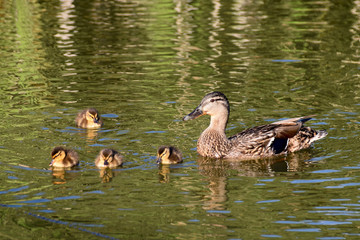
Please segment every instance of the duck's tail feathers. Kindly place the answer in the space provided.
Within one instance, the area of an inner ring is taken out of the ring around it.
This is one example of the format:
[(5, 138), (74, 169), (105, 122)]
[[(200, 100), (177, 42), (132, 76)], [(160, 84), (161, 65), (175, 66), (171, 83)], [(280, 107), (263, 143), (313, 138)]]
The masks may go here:
[(310, 147), (310, 145), (314, 142), (323, 138), (328, 134), (325, 130), (321, 130), (319, 131), (312, 129), (309, 127), (302, 127), (298, 133), (292, 138), (289, 139), (288, 150), (289, 152), (293, 152)]

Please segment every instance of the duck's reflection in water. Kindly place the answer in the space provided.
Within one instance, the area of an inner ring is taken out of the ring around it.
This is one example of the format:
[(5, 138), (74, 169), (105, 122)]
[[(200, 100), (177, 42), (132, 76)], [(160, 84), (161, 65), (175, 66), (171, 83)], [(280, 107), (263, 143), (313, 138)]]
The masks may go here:
[(211, 214), (219, 214), (219, 211), (226, 210), (226, 201), (228, 200), (227, 189), (228, 178), (232, 176), (238, 176), (259, 177), (263, 176), (272, 177), (279, 173), (290, 172), (298, 172), (303, 170), (307, 165), (306, 160), (310, 159), (310, 153), (307, 151), (303, 151), (298, 153), (293, 153), (286, 156), (282, 156), (266, 159), (244, 161), (224, 159), (212, 159), (201, 157), (197, 159), (200, 174), (206, 177), (206, 181), (209, 182), (208, 187), (210, 191), (204, 197), (204, 209), (209, 210), (218, 210)]
[(56, 185), (65, 184), (66, 182), (71, 180), (75, 178), (80, 174), (79, 171), (73, 171), (69, 169), (63, 168), (50, 168), (51, 171), (52, 169), (52, 177), (53, 175), (52, 181), (54, 185)]

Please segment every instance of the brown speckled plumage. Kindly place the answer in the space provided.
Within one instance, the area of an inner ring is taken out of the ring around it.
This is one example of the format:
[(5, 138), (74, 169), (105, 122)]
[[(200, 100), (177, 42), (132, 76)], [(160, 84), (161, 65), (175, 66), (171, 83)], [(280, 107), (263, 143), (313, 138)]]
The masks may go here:
[(225, 130), (227, 123), (230, 110), (228, 101), (225, 95), (220, 92), (213, 92), (206, 95), (202, 100), (199, 106), (191, 113), (184, 117), (184, 120), (191, 120), (206, 114), (211, 116), (210, 126), (202, 132), (198, 140), (197, 147), (198, 153), (203, 156), (213, 158), (223, 158), (246, 159), (266, 157), (284, 153), (297, 151), (309, 147), (311, 143), (324, 137), (328, 134), (325, 130), (317, 131), (302, 125), (312, 117), (303, 117), (287, 119), (272, 123), (247, 129), (229, 138), (226, 137)]

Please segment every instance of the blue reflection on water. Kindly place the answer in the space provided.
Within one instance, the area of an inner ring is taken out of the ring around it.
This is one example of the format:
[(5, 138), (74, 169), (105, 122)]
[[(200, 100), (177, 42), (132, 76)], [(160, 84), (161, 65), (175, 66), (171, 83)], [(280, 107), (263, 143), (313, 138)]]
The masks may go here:
[(148, 132), (144, 132), (147, 133), (166, 133), (166, 131), (146, 131)]
[(350, 211), (346, 210), (342, 211), (338, 210), (318, 210), (316, 211), (309, 211), (309, 213), (324, 213), (325, 215), (334, 216), (359, 216), (360, 212), (358, 211)]
[(289, 59), (274, 59), (270, 61), (274, 62), (301, 62), (301, 60)]
[(271, 203), (278, 202), (281, 200), (275, 199), (271, 200), (258, 201), (257, 203)]
[(18, 208), (19, 208), (23, 206), (24, 205), (12, 204), (0, 204), (1, 207)]
[(267, 235), (263, 234), (265, 235), (261, 235), (262, 237), (273, 238), (282, 238), (282, 236), (278, 235), (273, 235), (265, 234)]
[(290, 181), (290, 183), (295, 184), (301, 184), (306, 183), (304, 184), (313, 183), (318, 183), (337, 181), (345, 181), (353, 179), (354, 178), (348, 177), (344, 177), (346, 178), (337, 178), (321, 179), (301, 179)]
[(63, 197), (57, 197), (52, 200), (63, 200), (78, 199), (82, 197), (79, 196), (67, 196)]
[(49, 202), (52, 200), (46, 199), (32, 199), (34, 200), (19, 201), (19, 203), (40, 203)]
[(24, 187), (15, 188), (3, 191), (0, 191), (0, 194), (4, 194), (12, 192), (16, 192), (21, 191), (25, 189), (29, 188), (29, 186), (22, 186)]
[(360, 186), (360, 183), (344, 183), (346, 184), (342, 184), (335, 186), (327, 186), (324, 188), (342, 188), (352, 186)]
[(120, 117), (116, 114), (115, 114), (109, 113), (111, 114), (101, 114), (101, 117), (108, 118), (116, 118)]
[(313, 171), (310, 173), (330, 173), (341, 172), (339, 170), (327, 169), (323, 169), (325, 170), (319, 170)]
[(304, 228), (300, 229), (300, 228), (298, 229), (288, 229), (285, 231), (294, 232), (321, 232), (321, 229), (319, 228)]
[(348, 221), (339, 221), (323, 220), (315, 221), (309, 220), (305, 220), (303, 221), (276, 221), (276, 223), (285, 224), (300, 224), (317, 225), (339, 225), (348, 224), (352, 224), (352, 222)]
[(211, 213), (221, 213), (226, 214), (231, 213), (231, 211), (225, 210), (209, 210), (206, 212)]

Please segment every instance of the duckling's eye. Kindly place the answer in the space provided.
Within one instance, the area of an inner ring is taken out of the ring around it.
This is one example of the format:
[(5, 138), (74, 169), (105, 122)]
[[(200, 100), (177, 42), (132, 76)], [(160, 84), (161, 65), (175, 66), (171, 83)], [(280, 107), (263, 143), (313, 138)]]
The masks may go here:
[(216, 100), (214, 99), (209, 100), (212, 102), (213, 102)]

